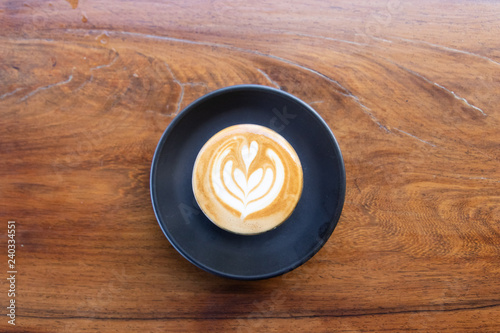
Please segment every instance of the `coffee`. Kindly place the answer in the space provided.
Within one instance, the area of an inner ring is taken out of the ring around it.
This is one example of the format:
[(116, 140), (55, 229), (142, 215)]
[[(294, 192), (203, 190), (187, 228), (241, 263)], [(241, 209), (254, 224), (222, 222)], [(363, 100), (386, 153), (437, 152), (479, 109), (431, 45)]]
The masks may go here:
[(220, 131), (207, 141), (198, 154), (194, 165), (192, 181), (193, 191), (197, 202), (204, 213), (213, 223), (225, 230), (239, 234), (253, 235), (273, 229), (286, 220), (292, 213), (300, 198), (303, 185), (303, 175), (300, 160), (292, 146), (279, 134), (265, 127), (251, 124), (243, 124), (229, 127)]

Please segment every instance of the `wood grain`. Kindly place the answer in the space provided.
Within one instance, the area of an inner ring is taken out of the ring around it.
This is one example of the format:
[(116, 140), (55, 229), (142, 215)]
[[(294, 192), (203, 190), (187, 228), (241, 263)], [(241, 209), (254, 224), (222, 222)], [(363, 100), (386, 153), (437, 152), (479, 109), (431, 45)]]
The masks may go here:
[[(16, 327), (6, 324), (7, 284), (3, 282), (1, 331), (46, 332), (211, 331), (267, 332), (398, 331), (500, 331), (500, 178), (499, 165), (500, 131), (500, 24), (500, 4), (492, 2), (419, 1), (322, 2), (193, 1), (184, 3), (147, 1), (29, 1), (0, 2), (0, 217), (3, 221), (0, 242), (6, 263), (7, 220), (16, 220), (17, 264)], [(264, 281), (246, 282), (228, 280), (205, 273), (182, 258), (164, 237), (154, 217), (149, 196), (149, 167), (158, 139), (176, 114), (196, 98), (216, 89), (245, 82), (273, 86), (292, 93), (314, 107), (326, 121), (339, 141), (345, 160), (347, 176), (346, 204), (339, 224), (326, 246), (305, 265), (283, 276)]]

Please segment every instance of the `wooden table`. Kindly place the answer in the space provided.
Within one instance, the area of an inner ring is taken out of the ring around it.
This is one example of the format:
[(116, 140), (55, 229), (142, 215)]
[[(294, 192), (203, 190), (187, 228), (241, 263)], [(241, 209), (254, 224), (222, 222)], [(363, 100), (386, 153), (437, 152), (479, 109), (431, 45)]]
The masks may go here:
[[(25, 332), (220, 332), (447, 331), (500, 331), (500, 174), (499, 170), (500, 126), (500, 4), (493, 1), (367, 1), (355, 5), (350, 1), (192, 1), (26, 1), (0, 2), (0, 203), (2, 270), (0, 331)], [(198, 97), (221, 87), (247, 83), (267, 85), (292, 93), (314, 107), (334, 132), (342, 149), (347, 173), (347, 195), (342, 217), (330, 240), (309, 262), (282, 277), (253, 282), (234, 281), (214, 276), (187, 262), (167, 241), (156, 221), (149, 197), (150, 164), (158, 139), (177, 113)], [(15, 221), (15, 297), (8, 297), (8, 221)], [(9, 300), (15, 299), (15, 327), (8, 323)]]

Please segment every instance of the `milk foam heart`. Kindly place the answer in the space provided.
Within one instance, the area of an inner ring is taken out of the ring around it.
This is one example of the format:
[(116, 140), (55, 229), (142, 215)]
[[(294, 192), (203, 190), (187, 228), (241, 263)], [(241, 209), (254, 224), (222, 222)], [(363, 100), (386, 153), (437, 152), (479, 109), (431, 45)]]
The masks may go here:
[(263, 126), (244, 124), (229, 127), (214, 135), (203, 147), (197, 157), (193, 171), (193, 191), (200, 208), (211, 221), (223, 229), (240, 234), (254, 234), (263, 232), (274, 228), (288, 218), (294, 209), (301, 195), (303, 179), (300, 161), (292, 146), (279, 134)]

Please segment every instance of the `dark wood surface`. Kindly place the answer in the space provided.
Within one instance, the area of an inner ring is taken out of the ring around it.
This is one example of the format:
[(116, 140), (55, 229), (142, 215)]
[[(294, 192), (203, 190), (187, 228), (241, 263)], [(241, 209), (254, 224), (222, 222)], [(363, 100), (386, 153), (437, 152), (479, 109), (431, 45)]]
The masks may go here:
[[(500, 5), (493, 1), (367, 1), (355, 5), (350, 1), (264, 1), (27, 1), (0, 1), (0, 242), (2, 250), (1, 331), (38, 332), (210, 332), (233, 331), (249, 332), (472, 331), (500, 331), (500, 174), (499, 170), (500, 126)], [(303, 266), (281, 277), (255, 282), (233, 281), (210, 275), (189, 263), (170, 245), (156, 222), (149, 198), (149, 166), (159, 137), (178, 112), (193, 100), (217, 88), (244, 83), (270, 85), (292, 93), (316, 109), (336, 135), (344, 156), (347, 175), (347, 196), (341, 220), (326, 246)], [(16, 220), (16, 327), (7, 324), (7, 223)]]

